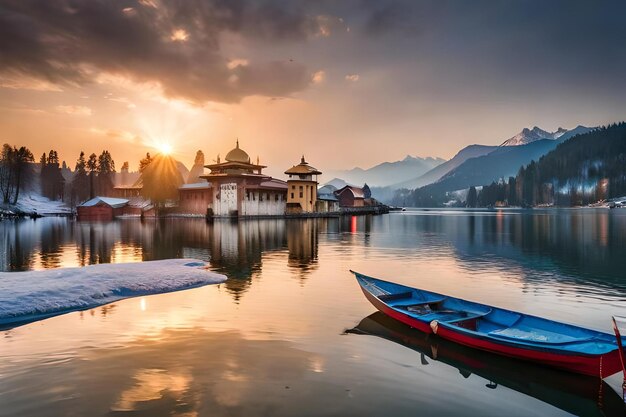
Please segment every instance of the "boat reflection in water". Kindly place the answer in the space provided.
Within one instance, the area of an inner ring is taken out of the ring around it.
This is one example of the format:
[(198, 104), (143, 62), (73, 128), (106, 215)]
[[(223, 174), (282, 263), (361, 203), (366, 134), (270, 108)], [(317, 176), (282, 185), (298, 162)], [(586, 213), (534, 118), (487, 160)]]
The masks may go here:
[(621, 398), (607, 383), (597, 378), (560, 371), (468, 348), (416, 330), (409, 327), (377, 311), (365, 318), (354, 328), (346, 331), (347, 333), (368, 335), (380, 337), (402, 345), (420, 353), (422, 365), (429, 365), (427, 357), (454, 367), (458, 369), (463, 378), (468, 378), (473, 374), (486, 380), (485, 389), (496, 389), (501, 386), (526, 394), (574, 415), (587, 416), (626, 416), (626, 408)]

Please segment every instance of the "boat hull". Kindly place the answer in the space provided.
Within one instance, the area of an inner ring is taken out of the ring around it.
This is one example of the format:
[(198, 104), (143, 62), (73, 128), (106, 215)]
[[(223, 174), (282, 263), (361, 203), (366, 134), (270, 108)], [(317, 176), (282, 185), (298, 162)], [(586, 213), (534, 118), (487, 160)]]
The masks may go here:
[(621, 370), (621, 364), (618, 351), (616, 350), (602, 355), (591, 355), (569, 354), (557, 353), (532, 349), (523, 348), (501, 343), (497, 343), (477, 337), (473, 337), (450, 329), (439, 326), (436, 334), (441, 338), (466, 346), (498, 354), (509, 357), (537, 363), (555, 368), (586, 375), (603, 378), (615, 374)]

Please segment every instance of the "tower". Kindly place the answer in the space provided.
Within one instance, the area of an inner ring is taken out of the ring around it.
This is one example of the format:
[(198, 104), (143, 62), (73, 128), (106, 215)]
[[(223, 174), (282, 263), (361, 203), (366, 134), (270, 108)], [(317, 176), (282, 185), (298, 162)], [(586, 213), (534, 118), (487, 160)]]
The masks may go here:
[(317, 176), (323, 174), (307, 163), (303, 154), (300, 163), (285, 171), (285, 173), (288, 177), (287, 183), (288, 187), (287, 192), (287, 211), (291, 213), (310, 213), (316, 211), (317, 191)]

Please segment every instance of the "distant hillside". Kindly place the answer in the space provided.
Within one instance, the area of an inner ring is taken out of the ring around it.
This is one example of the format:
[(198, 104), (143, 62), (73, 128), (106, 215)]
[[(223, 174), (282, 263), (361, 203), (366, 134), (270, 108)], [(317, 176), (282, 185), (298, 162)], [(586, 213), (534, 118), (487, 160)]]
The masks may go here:
[(522, 203), (531, 205), (540, 204), (581, 205), (626, 195), (626, 123), (622, 122), (575, 137), (561, 144), (554, 150), (543, 157), (537, 163), (533, 162), (520, 171), (516, 179), (518, 186), (518, 198)]
[(452, 170), (460, 165), (468, 159), (488, 154), (498, 148), (497, 146), (475, 145), (470, 145), (461, 150), (451, 159), (439, 165), (422, 175), (409, 180), (398, 183), (392, 185), (391, 188), (396, 189), (404, 188), (411, 189), (415, 189), (435, 182)]
[(425, 158), (407, 156), (403, 160), (394, 162), (384, 162), (368, 169), (356, 168), (350, 170), (338, 171), (329, 171), (326, 175), (333, 177), (341, 178), (351, 184), (362, 185), (366, 183), (371, 186), (382, 187), (387, 186), (413, 178), (420, 176), (435, 167), (446, 161), (442, 159), (429, 157)]
[(486, 155), (469, 159), (458, 167), (448, 173), (432, 186), (444, 191), (453, 191), (479, 185), (485, 185), (503, 178), (516, 175), (519, 169), (533, 160), (537, 160), (542, 156), (555, 148), (559, 142), (552, 140), (544, 139), (527, 144), (511, 147), (501, 147)]
[(472, 186), (481, 186), (517, 175), (520, 168), (541, 157), (554, 149), (560, 144), (577, 135), (589, 132), (590, 128), (580, 126), (563, 134), (557, 139), (541, 139), (525, 145), (511, 146), (501, 146), (486, 155), (468, 159), (456, 168), (450, 171), (436, 182), (416, 190), (409, 196), (404, 195), (402, 199), (407, 199), (417, 206), (439, 206), (447, 201), (446, 193), (457, 190), (466, 189)]
[[(348, 183), (342, 179), (338, 178), (334, 178), (330, 181), (323, 184), (326, 185), (330, 185), (336, 188), (337, 189), (343, 188), (344, 186), (348, 185)], [(358, 185), (356, 184), (349, 184), (352, 185)], [(364, 184), (360, 184), (361, 186)]]

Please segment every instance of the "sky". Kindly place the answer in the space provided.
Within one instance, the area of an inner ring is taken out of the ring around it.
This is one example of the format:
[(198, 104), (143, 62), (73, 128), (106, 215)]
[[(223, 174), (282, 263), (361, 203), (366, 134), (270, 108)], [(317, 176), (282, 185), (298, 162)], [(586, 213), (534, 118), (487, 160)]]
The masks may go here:
[(449, 158), (469, 143), (499, 144), (526, 127), (538, 126), (551, 131), (560, 127), (595, 126), (625, 119), (626, 109), (626, 3), (622, 1), (530, 0), (508, 1), (256, 0), (0, 0), (0, 142), (28, 146), (36, 156), (53, 148), (72, 168), (81, 150), (89, 154), (110, 150), (119, 169), (125, 160), (136, 170), (140, 157), (169, 145), (175, 157), (190, 166), (198, 149), (204, 151), (208, 163), (232, 149), (238, 137), (242, 148), (276, 175), (298, 162), (303, 153), (311, 164), (322, 170), (372, 166), (380, 162), (399, 160), (407, 155)]

